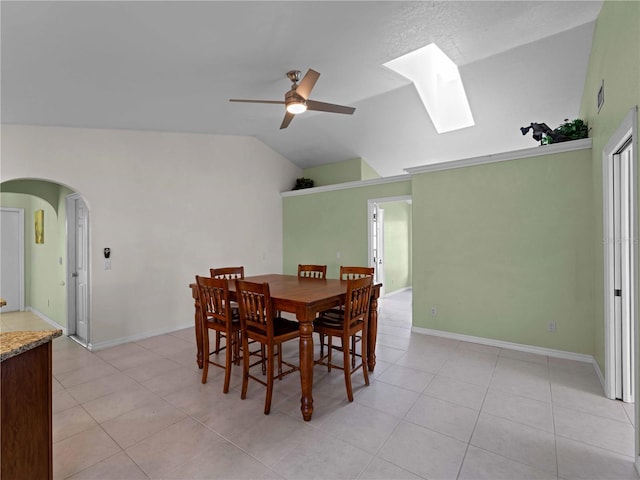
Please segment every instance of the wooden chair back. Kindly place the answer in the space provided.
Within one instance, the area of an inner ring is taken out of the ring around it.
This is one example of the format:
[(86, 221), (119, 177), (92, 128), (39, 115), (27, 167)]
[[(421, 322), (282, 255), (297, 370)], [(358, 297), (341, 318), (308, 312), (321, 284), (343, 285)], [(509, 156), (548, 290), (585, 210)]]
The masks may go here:
[(203, 324), (206, 328), (206, 322), (211, 322), (216, 324), (225, 329), (231, 330), (232, 314), (230, 306), (228, 280), (225, 278), (212, 278), (196, 276), (196, 281), (198, 288), (200, 307)]
[(326, 275), (327, 265), (308, 265), (298, 264), (298, 277), (324, 279), (326, 279)]
[(365, 276), (374, 276), (374, 267), (347, 266), (340, 266), (340, 279), (343, 280), (356, 279), (361, 278)]
[(243, 265), (238, 267), (234, 267), (210, 268), (210, 274), (212, 278), (225, 278), (229, 280), (244, 279), (244, 269)]
[(237, 301), (239, 305), (240, 314), (241, 330), (246, 333), (251, 338), (257, 339), (263, 343), (269, 343), (273, 341), (273, 309), (271, 301), (270, 291), (268, 283), (260, 283), (250, 282), (243, 280), (236, 280), (236, 287)]
[(348, 332), (359, 324), (362, 324), (366, 334), (366, 328), (368, 321), (368, 317), (373, 279), (372, 275), (368, 275), (353, 279), (348, 279), (346, 301), (344, 313), (345, 329)]

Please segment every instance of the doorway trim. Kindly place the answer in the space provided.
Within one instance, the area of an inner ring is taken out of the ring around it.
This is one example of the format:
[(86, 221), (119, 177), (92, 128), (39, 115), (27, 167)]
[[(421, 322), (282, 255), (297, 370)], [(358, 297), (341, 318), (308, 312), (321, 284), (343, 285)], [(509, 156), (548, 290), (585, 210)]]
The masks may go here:
[[(613, 158), (631, 139), (634, 147), (634, 171), (631, 178), (632, 200), (630, 207), (631, 229), (633, 236), (632, 250), (635, 260), (631, 265), (631, 281), (637, 288), (638, 280), (637, 261), (638, 257), (637, 192), (637, 107), (633, 107), (603, 149), (602, 157), (603, 171), (603, 234), (604, 272), (605, 358), (605, 395), (611, 399), (616, 399), (615, 356), (615, 349), (613, 345), (615, 338), (614, 305), (613, 297), (614, 273), (614, 219), (612, 214), (613, 208)], [(635, 334), (633, 341), (635, 351), (638, 352), (637, 330), (638, 326), (638, 297), (635, 287), (629, 292), (632, 296), (631, 302), (634, 306), (632, 316)], [(636, 357), (634, 368), (638, 373), (638, 362)], [(637, 399), (637, 384), (633, 395)]]

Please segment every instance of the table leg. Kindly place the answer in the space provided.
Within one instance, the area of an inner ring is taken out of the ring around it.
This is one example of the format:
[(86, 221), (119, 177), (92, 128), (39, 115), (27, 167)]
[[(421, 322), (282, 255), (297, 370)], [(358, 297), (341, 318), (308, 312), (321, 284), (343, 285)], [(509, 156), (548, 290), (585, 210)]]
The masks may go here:
[(371, 300), (369, 315), (369, 320), (367, 340), (367, 362), (369, 371), (373, 372), (376, 364), (376, 356), (375, 352), (377, 337), (377, 326), (378, 316), (377, 312), (378, 302), (378, 296), (374, 295)]
[(302, 415), (305, 421), (311, 420), (313, 409), (312, 387), (313, 383), (313, 353), (314, 349), (313, 344), (313, 319), (316, 312), (297, 312), (296, 316), (300, 324), (299, 352), (300, 358), (300, 374), (302, 395), (301, 396), (301, 409)]

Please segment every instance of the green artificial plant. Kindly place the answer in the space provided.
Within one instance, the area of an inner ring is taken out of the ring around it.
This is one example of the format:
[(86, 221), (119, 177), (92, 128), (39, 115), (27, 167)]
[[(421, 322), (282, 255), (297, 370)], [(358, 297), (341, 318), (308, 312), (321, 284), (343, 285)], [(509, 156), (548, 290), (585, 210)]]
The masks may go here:
[(588, 126), (582, 119), (574, 119), (572, 122), (565, 118), (565, 122), (551, 132), (545, 135), (542, 139), (542, 144), (548, 144), (557, 143), (574, 140), (583, 139), (588, 137)]

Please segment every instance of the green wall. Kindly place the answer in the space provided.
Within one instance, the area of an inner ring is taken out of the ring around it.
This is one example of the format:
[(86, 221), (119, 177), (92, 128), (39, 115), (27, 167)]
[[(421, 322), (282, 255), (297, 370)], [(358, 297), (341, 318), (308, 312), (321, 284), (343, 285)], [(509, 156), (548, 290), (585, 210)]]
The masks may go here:
[(405, 201), (387, 202), (378, 204), (378, 207), (384, 209), (384, 293), (388, 294), (411, 286), (411, 205)]
[[(593, 149), (414, 175), (411, 182), (412, 207), (412, 283), (414, 292), (413, 319), (415, 326), (593, 355), (604, 372), (604, 354), (602, 216), (602, 149), (630, 110), (640, 103), (640, 2), (605, 1), (596, 23), (591, 54), (579, 116), (588, 122)], [(355, 189), (284, 198), (284, 270), (293, 274), (298, 262), (318, 261), (330, 265), (330, 275), (336, 276), (339, 264), (366, 262), (366, 199), (384, 196), (378, 192), (363, 196)], [(598, 113), (596, 103), (597, 91), (604, 79), (606, 103)], [(547, 332), (547, 324), (556, 321), (556, 333)], [(336, 261), (336, 251), (342, 251), (342, 259)], [(430, 315), (432, 306), (437, 308), (437, 316)]]
[(298, 263), (326, 264), (328, 278), (338, 278), (340, 265), (368, 265), (368, 220), (367, 203), (369, 199), (375, 198), (392, 197), (410, 194), (411, 182), (407, 180), (397, 182), (324, 192), (308, 193), (283, 197), (283, 273), (296, 275)]
[(364, 180), (368, 180), (373, 179), (380, 178), (380, 176), (368, 163), (363, 160), (362, 162), (361, 160), (361, 179)]
[[(594, 290), (595, 336), (594, 355), (602, 371), (604, 372), (604, 280), (603, 241), (603, 220), (602, 205), (603, 199), (602, 150), (632, 107), (640, 105), (640, 2), (618, 2), (606, 1), (603, 6), (596, 23), (591, 55), (585, 84), (580, 116), (588, 123), (593, 144), (592, 154), (593, 196), (593, 230), (591, 236), (595, 252)], [(597, 93), (604, 79), (605, 102), (599, 113), (596, 104)], [(639, 155), (636, 148), (636, 162)]]
[[(413, 322), (414, 326), (586, 354), (593, 352), (593, 245), (590, 240), (592, 231), (591, 150), (581, 150), (572, 152), (413, 175)], [(556, 321), (556, 333), (546, 332), (549, 321)], [(437, 307), (437, 316), (431, 316), (431, 307)]]
[(372, 179), (381, 177), (369, 165), (360, 158), (355, 158), (350, 160), (314, 167), (310, 167), (303, 170), (303, 177), (314, 179), (314, 186), (323, 186), (356, 181)]
[[(46, 181), (21, 181), (31, 194), (14, 193), (3, 191), (0, 195), (0, 206), (24, 209), (25, 221), (25, 307), (31, 307), (64, 327), (67, 327), (66, 273), (67, 258), (66, 249), (66, 219), (65, 196), (73, 192), (66, 188)], [(44, 244), (35, 244), (34, 212), (40, 209), (44, 210)], [(42, 191), (42, 197), (35, 196)]]

